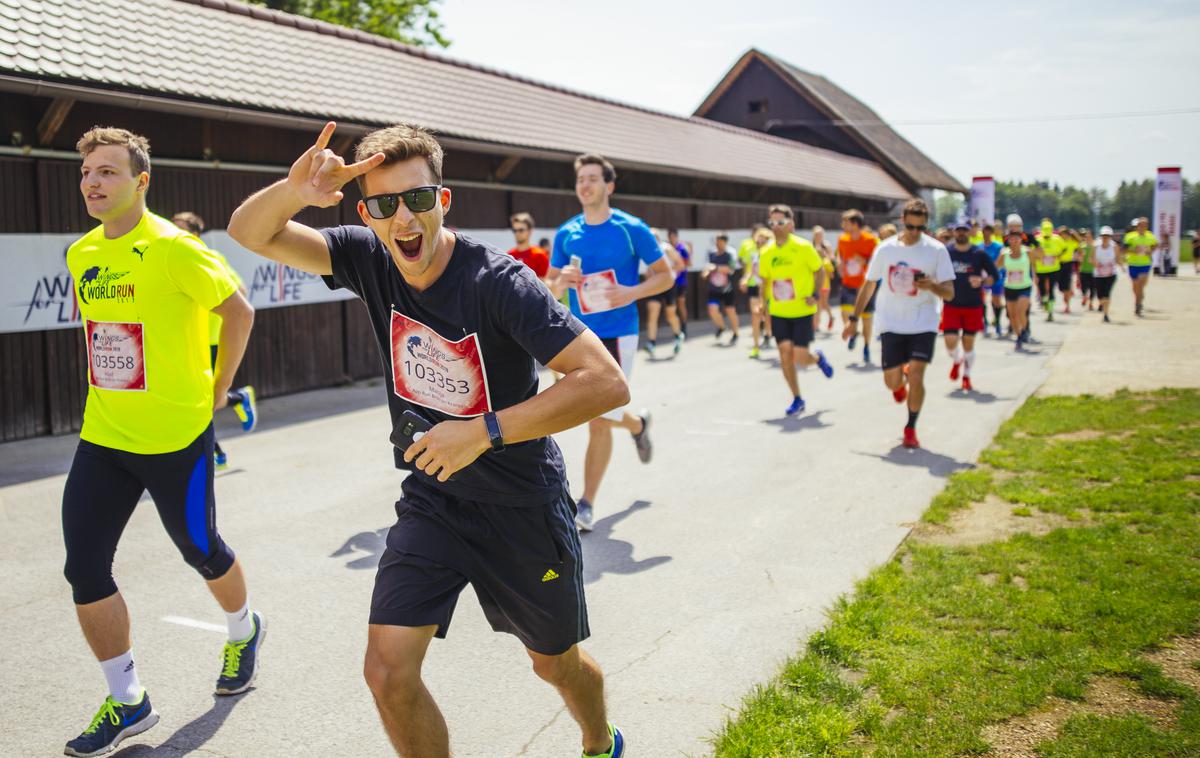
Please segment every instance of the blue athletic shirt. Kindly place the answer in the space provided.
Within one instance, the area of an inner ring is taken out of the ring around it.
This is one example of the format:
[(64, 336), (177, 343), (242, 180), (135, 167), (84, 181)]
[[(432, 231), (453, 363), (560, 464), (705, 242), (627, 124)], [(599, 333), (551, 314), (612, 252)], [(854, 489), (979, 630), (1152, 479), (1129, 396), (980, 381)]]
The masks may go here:
[(1000, 241), (993, 239), (993, 241), (986, 245), (979, 245), (994, 263), (998, 260), (1000, 254), (1004, 248), (1004, 246)]
[[(598, 225), (587, 224), (582, 213), (559, 226), (554, 240), (550, 266), (559, 269), (569, 265), (571, 256), (578, 256), (582, 262), (582, 273), (586, 275), (612, 269), (619, 284), (625, 286), (636, 286), (639, 282), (639, 262), (650, 266), (664, 256), (651, 230), (641, 219), (614, 208), (608, 220)], [(636, 303), (607, 311), (585, 314), (581, 312), (577, 292), (572, 287), (569, 291), (569, 305), (572, 313), (600, 338), (612, 338), (638, 334), (639, 321)]]

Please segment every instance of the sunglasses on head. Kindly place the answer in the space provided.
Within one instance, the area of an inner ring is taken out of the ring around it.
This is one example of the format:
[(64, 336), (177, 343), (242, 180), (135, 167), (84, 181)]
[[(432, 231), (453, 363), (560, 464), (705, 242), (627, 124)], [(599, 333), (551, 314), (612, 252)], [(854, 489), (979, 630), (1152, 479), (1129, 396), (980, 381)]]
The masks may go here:
[(778, 220), (768, 220), (767, 223), (770, 226), (776, 226), (780, 227), (785, 226), (793, 220), (789, 219), (780, 219)]
[(433, 209), (437, 203), (440, 185), (429, 185), (415, 188), (404, 192), (373, 195), (363, 199), (364, 204), (370, 216), (375, 219), (380, 220), (391, 218), (398, 210), (401, 202), (413, 213), (427, 212)]

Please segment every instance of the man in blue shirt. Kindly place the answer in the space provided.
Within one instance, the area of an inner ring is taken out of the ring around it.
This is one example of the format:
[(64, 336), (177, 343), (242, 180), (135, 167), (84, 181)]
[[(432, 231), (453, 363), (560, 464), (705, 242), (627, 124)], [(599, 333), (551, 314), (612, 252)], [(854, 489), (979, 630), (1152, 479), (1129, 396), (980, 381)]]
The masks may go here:
[[(571, 312), (599, 337), (629, 378), (636, 354), (639, 328), (637, 300), (668, 290), (673, 284), (672, 271), (650, 229), (642, 220), (610, 206), (609, 199), (615, 189), (616, 172), (612, 164), (599, 155), (585, 154), (575, 159), (576, 193), (584, 211), (563, 224), (556, 233), (547, 279), (556, 298), (568, 291)], [(589, 441), (585, 458), (584, 491), (577, 504), (576, 522), (582, 531), (590, 531), (593, 524), (593, 503), (611, 457), (613, 427), (623, 428), (633, 436), (641, 462), (649, 463), (653, 449), (648, 435), (650, 416), (646, 410), (635, 416), (621, 407), (589, 422)], [(648, 268), (646, 279), (639, 282), (639, 266), (643, 262)]]
[[(1005, 277), (1005, 270), (999, 270), (999, 274), (988, 289), (990, 293), (993, 316), (993, 326), (997, 337), (1003, 336), (1001, 325), (1001, 316), (1005, 309), (1003, 300)], [(995, 237), (995, 227), (991, 224), (985, 224), (982, 229), (983, 243), (981, 247), (995, 265), (1004, 247), (1002, 241)], [(985, 323), (984, 335), (987, 336), (988, 332)]]

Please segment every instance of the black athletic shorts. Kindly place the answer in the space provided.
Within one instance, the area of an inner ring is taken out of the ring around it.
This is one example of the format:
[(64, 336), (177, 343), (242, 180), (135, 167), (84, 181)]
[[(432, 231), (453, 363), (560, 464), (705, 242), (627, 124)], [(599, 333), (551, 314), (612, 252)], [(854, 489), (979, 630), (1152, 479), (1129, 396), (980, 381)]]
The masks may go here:
[(1039, 293), (1039, 297), (1043, 300), (1054, 301), (1055, 286), (1057, 282), (1058, 272), (1049, 272), (1038, 275), (1037, 282)]
[(575, 505), (566, 490), (552, 502), (526, 507), (509, 507), (454, 498), (410, 475), (402, 484), (402, 497), (395, 505), (398, 521), (390, 529), (376, 575), (370, 614), (370, 624), (416, 627), (438, 625), (436, 636), (445, 638), (460, 592), (471, 583), (493, 630), (513, 634), (528, 648), (544, 655), (562, 654), (590, 635), (584, 590), (581, 546), (574, 522)]
[(1064, 264), (1058, 273), (1058, 280), (1057, 285), (1060, 292), (1066, 293), (1073, 289), (1074, 264)]
[(648, 297), (647, 300), (651, 300), (656, 301), (665, 306), (675, 306), (677, 303), (677, 294), (674, 284), (669, 289)]
[(1093, 285), (1096, 295), (1100, 299), (1110, 299), (1113, 287), (1117, 276), (1113, 275), (1114, 276), (1100, 277), (1093, 276)]
[(708, 304), (715, 304), (724, 307), (734, 307), (736, 298), (736, 294), (732, 289), (727, 292), (722, 292), (711, 290), (709, 291), (707, 300)]
[[(854, 288), (843, 286), (838, 301), (840, 305), (852, 309), (855, 305), (860, 288)], [(876, 306), (876, 300), (879, 290), (878, 285), (864, 309), (864, 314), (873, 314)]]
[(1023, 298), (1027, 299), (1031, 298), (1032, 286), (1018, 289), (1005, 288), (1005, 302), (1016, 302)]
[(772, 335), (778, 343), (791, 342), (798, 347), (807, 347), (814, 339), (813, 315), (795, 318), (782, 317), (770, 315)]
[(233, 564), (234, 555), (217, 532), (215, 521), (213, 426), (209, 425), (190, 445), (178, 451), (161, 454), (136, 454), (80, 440), (63, 492), (62, 517), (66, 554), (65, 575), (72, 587), (75, 603), (84, 604), (100, 601), (118, 591), (111, 572), (113, 560), (122, 532), (144, 492), (148, 489), (166, 531), (186, 561), (208, 581), (223, 576)]
[(760, 285), (747, 285), (747, 294), (749, 298), (761, 298), (761, 292)]
[(884, 371), (915, 360), (928, 363), (932, 361), (937, 336), (936, 332), (930, 332), (914, 334), (901, 334), (886, 332), (881, 334), (882, 348), (882, 367)]

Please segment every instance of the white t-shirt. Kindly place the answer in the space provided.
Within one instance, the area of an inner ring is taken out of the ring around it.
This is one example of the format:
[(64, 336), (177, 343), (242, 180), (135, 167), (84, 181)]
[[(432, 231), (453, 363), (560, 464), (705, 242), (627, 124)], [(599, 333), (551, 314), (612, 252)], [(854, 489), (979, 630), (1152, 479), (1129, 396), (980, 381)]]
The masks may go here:
[(915, 245), (903, 245), (898, 234), (886, 240), (877, 247), (868, 267), (866, 279), (878, 282), (878, 292), (874, 319), (878, 333), (917, 334), (938, 331), (942, 300), (934, 293), (916, 288), (914, 274), (920, 271), (937, 283), (955, 280), (956, 276), (948, 250), (942, 243), (923, 233)]
[(1106, 278), (1116, 275), (1116, 266), (1117, 248), (1115, 242), (1110, 242), (1109, 246), (1104, 246), (1102, 242), (1097, 242), (1094, 249), (1093, 268), (1094, 268), (1093, 275), (1100, 278)]

